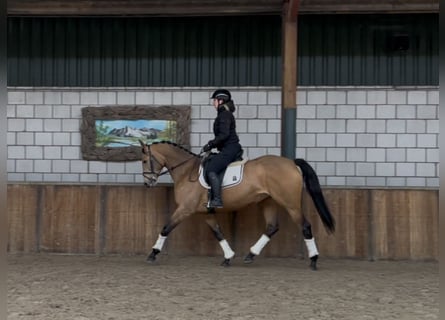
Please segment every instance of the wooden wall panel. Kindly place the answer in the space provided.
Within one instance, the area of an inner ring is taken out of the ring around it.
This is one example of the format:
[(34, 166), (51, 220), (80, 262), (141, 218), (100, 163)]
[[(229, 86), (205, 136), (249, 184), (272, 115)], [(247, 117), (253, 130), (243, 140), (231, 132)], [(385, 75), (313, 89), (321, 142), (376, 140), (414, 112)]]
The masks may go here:
[(168, 194), (171, 191), (166, 187), (158, 187), (149, 189), (145, 187), (113, 186), (103, 186), (103, 203), (102, 214), (104, 227), (103, 232), (103, 253), (145, 254), (150, 252), (152, 247), (156, 241), (168, 214), (171, 203)]
[(39, 208), (39, 200), (38, 189), (36, 186), (28, 185), (9, 185), (7, 189), (8, 222), (9, 239), (8, 244), (8, 252), (34, 252), (38, 251), (37, 242), (37, 220)]
[(368, 228), (369, 212), (369, 201), (368, 190), (330, 189), (325, 189), (323, 192), (327, 203), (333, 216), (336, 221), (336, 231), (332, 234), (327, 233), (309, 195), (305, 194), (303, 201), (304, 210), (309, 220), (313, 227), (313, 233), (317, 243), (320, 255), (334, 257), (347, 257), (368, 258), (368, 250), (369, 232)]
[(374, 190), (372, 193), (373, 215), (373, 233), (375, 252), (375, 257), (378, 259), (438, 259), (438, 191), (414, 190)]
[[(29, 252), (40, 251), (71, 253), (95, 253), (148, 254), (176, 205), (172, 187), (158, 187), (150, 189), (140, 186), (77, 186), (55, 185), (23, 185), (8, 185), (8, 202), (9, 252)], [(327, 234), (309, 196), (305, 192), (303, 198), (303, 211), (310, 222), (321, 256), (338, 258), (345, 257), (353, 258), (384, 259), (438, 260), (438, 190), (416, 190), (324, 189), (325, 198), (337, 223), (334, 235)], [(196, 215), (183, 222), (169, 236), (162, 254), (183, 255), (208, 255), (222, 256), (222, 250), (205, 222), (206, 215)], [(255, 204), (234, 213), (216, 214), (217, 219), (226, 238), (238, 256), (243, 257), (265, 230), (265, 220)], [(277, 208), (280, 228), (262, 252), (262, 256), (287, 257), (307, 256), (300, 226), (296, 226), (283, 208)]]
[(51, 185), (47, 186), (42, 186), (42, 212), (41, 223), (40, 250), (44, 251), (70, 253), (94, 253), (96, 249), (98, 222), (98, 214), (99, 188), (95, 186), (78, 186)]
[(439, 228), (439, 212), (437, 204), (438, 202), (438, 193), (422, 191), (415, 192), (417, 193), (410, 192), (410, 217), (409, 215), (410, 225), (410, 253), (408, 257), (410, 259), (431, 259), (431, 257), (438, 257), (439, 248), (438, 243), (439, 236), (438, 232)]

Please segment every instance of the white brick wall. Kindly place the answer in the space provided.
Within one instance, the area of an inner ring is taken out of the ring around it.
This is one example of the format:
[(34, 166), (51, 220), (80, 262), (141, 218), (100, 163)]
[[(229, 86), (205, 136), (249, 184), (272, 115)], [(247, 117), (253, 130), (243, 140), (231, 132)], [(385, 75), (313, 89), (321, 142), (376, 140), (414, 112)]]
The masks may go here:
[[(314, 166), (323, 185), (333, 186), (406, 187), (439, 187), (438, 170), (438, 135), (439, 131), (438, 112), (439, 95), (437, 87), (382, 88), (344, 87), (308, 88), (302, 87), (297, 91), (296, 156), (305, 158)], [(193, 152), (199, 152), (202, 145), (212, 138), (212, 123), (216, 111), (211, 107), (209, 97), (213, 88), (101, 88), (97, 89), (87, 88), (8, 88), (8, 155), (7, 168), (9, 182), (99, 183), (138, 184), (142, 183), (140, 162), (107, 162), (82, 160), (80, 147), (81, 137), (79, 130), (82, 108), (89, 105), (146, 104), (181, 105), (189, 103), (192, 107), (191, 134), (190, 139)], [(266, 154), (280, 154), (281, 110), (281, 94), (278, 88), (231, 88), (237, 108), (235, 113), (239, 135), (247, 157), (253, 158)], [(168, 176), (163, 176), (161, 181), (170, 182)]]

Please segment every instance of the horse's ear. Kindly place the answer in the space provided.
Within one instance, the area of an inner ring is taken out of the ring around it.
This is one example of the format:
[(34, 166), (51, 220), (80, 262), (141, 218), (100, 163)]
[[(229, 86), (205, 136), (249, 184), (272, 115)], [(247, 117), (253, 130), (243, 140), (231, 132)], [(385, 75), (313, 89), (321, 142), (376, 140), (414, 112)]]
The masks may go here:
[(148, 149), (146, 144), (140, 139), (139, 140), (139, 141), (141, 145), (143, 153), (147, 153)]

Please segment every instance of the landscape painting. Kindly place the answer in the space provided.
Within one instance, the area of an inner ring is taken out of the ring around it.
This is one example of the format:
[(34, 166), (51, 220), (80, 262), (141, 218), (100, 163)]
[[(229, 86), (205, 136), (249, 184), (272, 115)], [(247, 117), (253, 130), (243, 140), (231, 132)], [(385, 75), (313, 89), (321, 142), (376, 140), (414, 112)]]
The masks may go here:
[(138, 146), (139, 144), (139, 139), (149, 144), (158, 141), (167, 141), (176, 142), (177, 138), (177, 122), (172, 120), (95, 120), (96, 138), (96, 147), (120, 147), (133, 145)]
[(164, 106), (130, 106), (115, 105), (111, 106), (90, 106), (82, 108), (81, 137), (81, 143), (82, 159), (87, 160), (114, 161), (135, 161), (141, 159), (141, 149), (139, 139), (148, 144), (159, 141), (169, 141), (177, 144), (187, 149), (189, 148), (191, 115), (191, 107), (186, 105)]

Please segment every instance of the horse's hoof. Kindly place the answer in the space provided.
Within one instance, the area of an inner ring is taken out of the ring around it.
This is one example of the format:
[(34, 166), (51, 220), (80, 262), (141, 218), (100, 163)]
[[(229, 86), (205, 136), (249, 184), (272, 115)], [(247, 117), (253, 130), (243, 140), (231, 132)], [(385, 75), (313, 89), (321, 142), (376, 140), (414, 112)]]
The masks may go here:
[(253, 263), (255, 255), (256, 254), (254, 254), (250, 252), (244, 259), (244, 263), (247, 264)]
[(224, 267), (229, 267), (231, 265), (230, 260), (231, 259), (224, 259), (224, 260), (220, 265)]
[(146, 260), (146, 263), (151, 265), (155, 263), (156, 262), (156, 258), (151, 256), (148, 256)]
[(317, 269), (317, 265), (318, 255), (314, 256), (310, 258), (311, 259), (310, 268), (314, 271), (318, 270)]
[(156, 249), (153, 249), (153, 250), (147, 258), (146, 262), (149, 264), (153, 264), (156, 260), (156, 256), (160, 251)]

